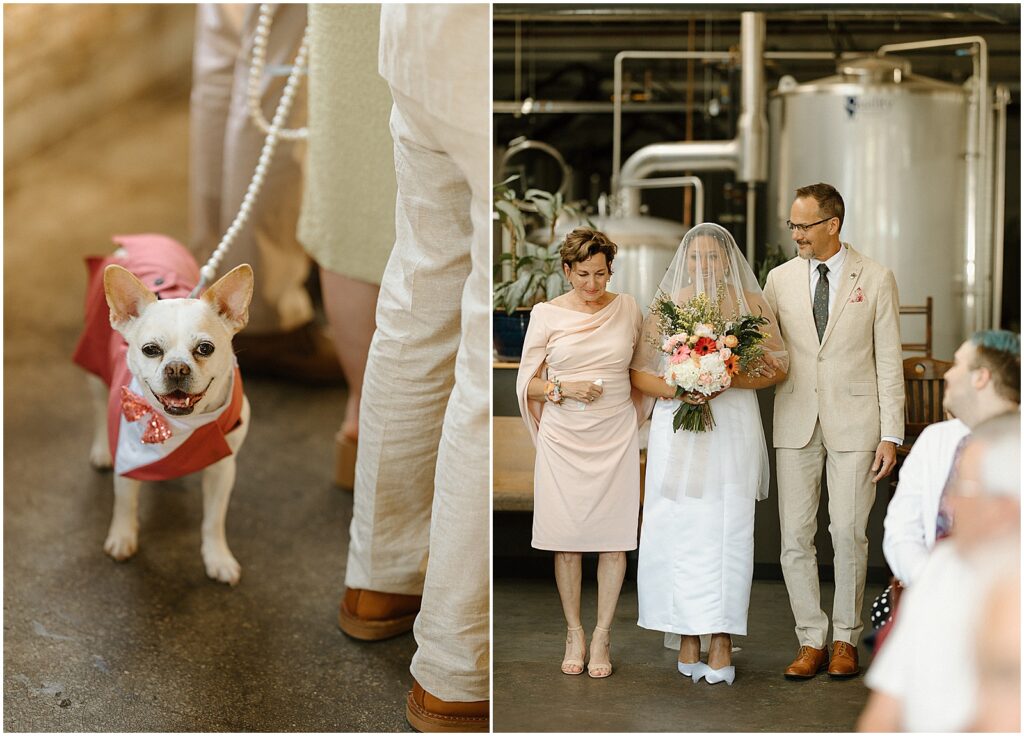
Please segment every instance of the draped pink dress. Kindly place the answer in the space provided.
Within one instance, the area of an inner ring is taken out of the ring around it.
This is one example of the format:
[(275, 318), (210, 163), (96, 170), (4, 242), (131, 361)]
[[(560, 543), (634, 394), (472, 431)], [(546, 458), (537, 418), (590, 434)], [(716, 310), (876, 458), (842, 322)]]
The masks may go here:
[[(549, 303), (540, 303), (533, 308), (517, 379), (517, 390), (521, 412), (536, 446), (533, 535), (533, 548), (560, 551), (624, 551), (636, 549), (639, 507), (639, 471), (638, 420), (644, 402), (640, 394), (632, 390), (629, 377), (631, 358), (641, 335), (643, 316), (633, 297), (621, 293), (596, 314), (583, 313)], [(567, 399), (562, 405), (527, 400), (527, 385), (534, 376), (549, 380), (556, 376), (560, 381), (603, 380), (603, 392), (600, 398), (586, 406)]]

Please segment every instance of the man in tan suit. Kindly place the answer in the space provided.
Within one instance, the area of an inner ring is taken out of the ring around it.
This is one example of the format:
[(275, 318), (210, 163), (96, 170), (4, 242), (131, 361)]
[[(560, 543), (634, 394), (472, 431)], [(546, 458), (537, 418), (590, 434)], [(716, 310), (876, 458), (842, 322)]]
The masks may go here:
[[(788, 378), (776, 387), (773, 436), (776, 449), (782, 546), (781, 563), (794, 614), (800, 651), (785, 673), (788, 678), (811, 678), (827, 666), (829, 675), (844, 678), (858, 674), (857, 643), (862, 630), (861, 616), (868, 552), (866, 524), (875, 496), (875, 483), (891, 473), (904, 430), (904, 401), (897, 287), (892, 272), (839, 240), (845, 209), (841, 195), (827, 183), (798, 188), (788, 224), (800, 256), (770, 271), (763, 293), (776, 316), (791, 359)], [(814, 544), (823, 460), (827, 469), (830, 529), (834, 550), (835, 589), (831, 658), (825, 647), (829, 621), (820, 604), (819, 580)]]

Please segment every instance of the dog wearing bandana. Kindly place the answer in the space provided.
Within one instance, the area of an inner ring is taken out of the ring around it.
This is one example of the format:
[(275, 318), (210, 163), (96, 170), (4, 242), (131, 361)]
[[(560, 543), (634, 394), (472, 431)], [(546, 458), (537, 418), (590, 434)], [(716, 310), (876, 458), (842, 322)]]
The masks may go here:
[(86, 323), (73, 360), (89, 373), (96, 411), (90, 462), (98, 469), (114, 468), (114, 514), (103, 550), (116, 560), (128, 560), (138, 549), (138, 495), (142, 481), (166, 480), (201, 471), (204, 506), (201, 553), (208, 577), (233, 585), (239, 581), (241, 570), (225, 539), (225, 518), (235, 475), (235, 456), (248, 430), (250, 411), (231, 344), (232, 337), (246, 325), (253, 288), (252, 268), (243, 264), (222, 277), (198, 299), (188, 297), (199, 279), (199, 268), (186, 248), (172, 239), (158, 235), (133, 235), (113, 238), (118, 249), (109, 257), (88, 259), (89, 281), (86, 297)]

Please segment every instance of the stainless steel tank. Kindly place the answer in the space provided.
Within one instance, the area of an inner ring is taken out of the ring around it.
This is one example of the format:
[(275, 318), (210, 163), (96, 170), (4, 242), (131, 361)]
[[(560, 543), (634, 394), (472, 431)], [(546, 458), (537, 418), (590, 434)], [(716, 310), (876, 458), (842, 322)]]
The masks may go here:
[[(934, 297), (933, 330), (933, 355), (949, 360), (964, 336), (964, 274), (968, 208), (965, 187), (969, 94), (960, 87), (910, 74), (909, 63), (892, 56), (867, 58), (841, 63), (838, 75), (804, 84), (785, 78), (769, 101), (770, 154), (768, 243), (782, 244), (788, 252), (795, 252), (785, 225), (796, 188), (821, 181), (834, 185), (844, 197), (846, 212), (841, 238), (861, 252), (892, 269), (897, 279), (901, 304), (924, 304), (927, 296)], [(922, 318), (907, 317), (903, 319), (904, 342), (921, 342), (924, 331)]]

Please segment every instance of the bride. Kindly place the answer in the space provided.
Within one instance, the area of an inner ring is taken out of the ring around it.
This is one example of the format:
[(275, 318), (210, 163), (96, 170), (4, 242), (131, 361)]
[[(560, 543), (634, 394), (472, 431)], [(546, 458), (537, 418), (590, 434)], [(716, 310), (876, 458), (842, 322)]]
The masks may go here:
[[(767, 496), (769, 474), (768, 457), (755, 390), (784, 381), (788, 360), (773, 313), (765, 301), (753, 273), (727, 229), (711, 223), (696, 226), (686, 234), (659, 288), (680, 306), (702, 292), (714, 302), (721, 296), (721, 311), (725, 320), (748, 313), (768, 317), (769, 323), (759, 328), (769, 336), (762, 346), (764, 354), (747, 372), (734, 375), (730, 388), (708, 397), (695, 393), (675, 399), (675, 389), (662, 379), (665, 355), (659, 349), (663, 339), (653, 307), (645, 320), (643, 336), (630, 368), (633, 387), (657, 399), (651, 422), (638, 572), (639, 626), (667, 633), (665, 645), (674, 646), (675, 635), (679, 635), (678, 670), (696, 681), (732, 683), (736, 672), (731, 663), (732, 635), (745, 635), (752, 578), (755, 502)], [(673, 414), (681, 400), (695, 405), (709, 400), (716, 425), (707, 432), (673, 431)], [(711, 635), (707, 664), (700, 661), (700, 635)]]

